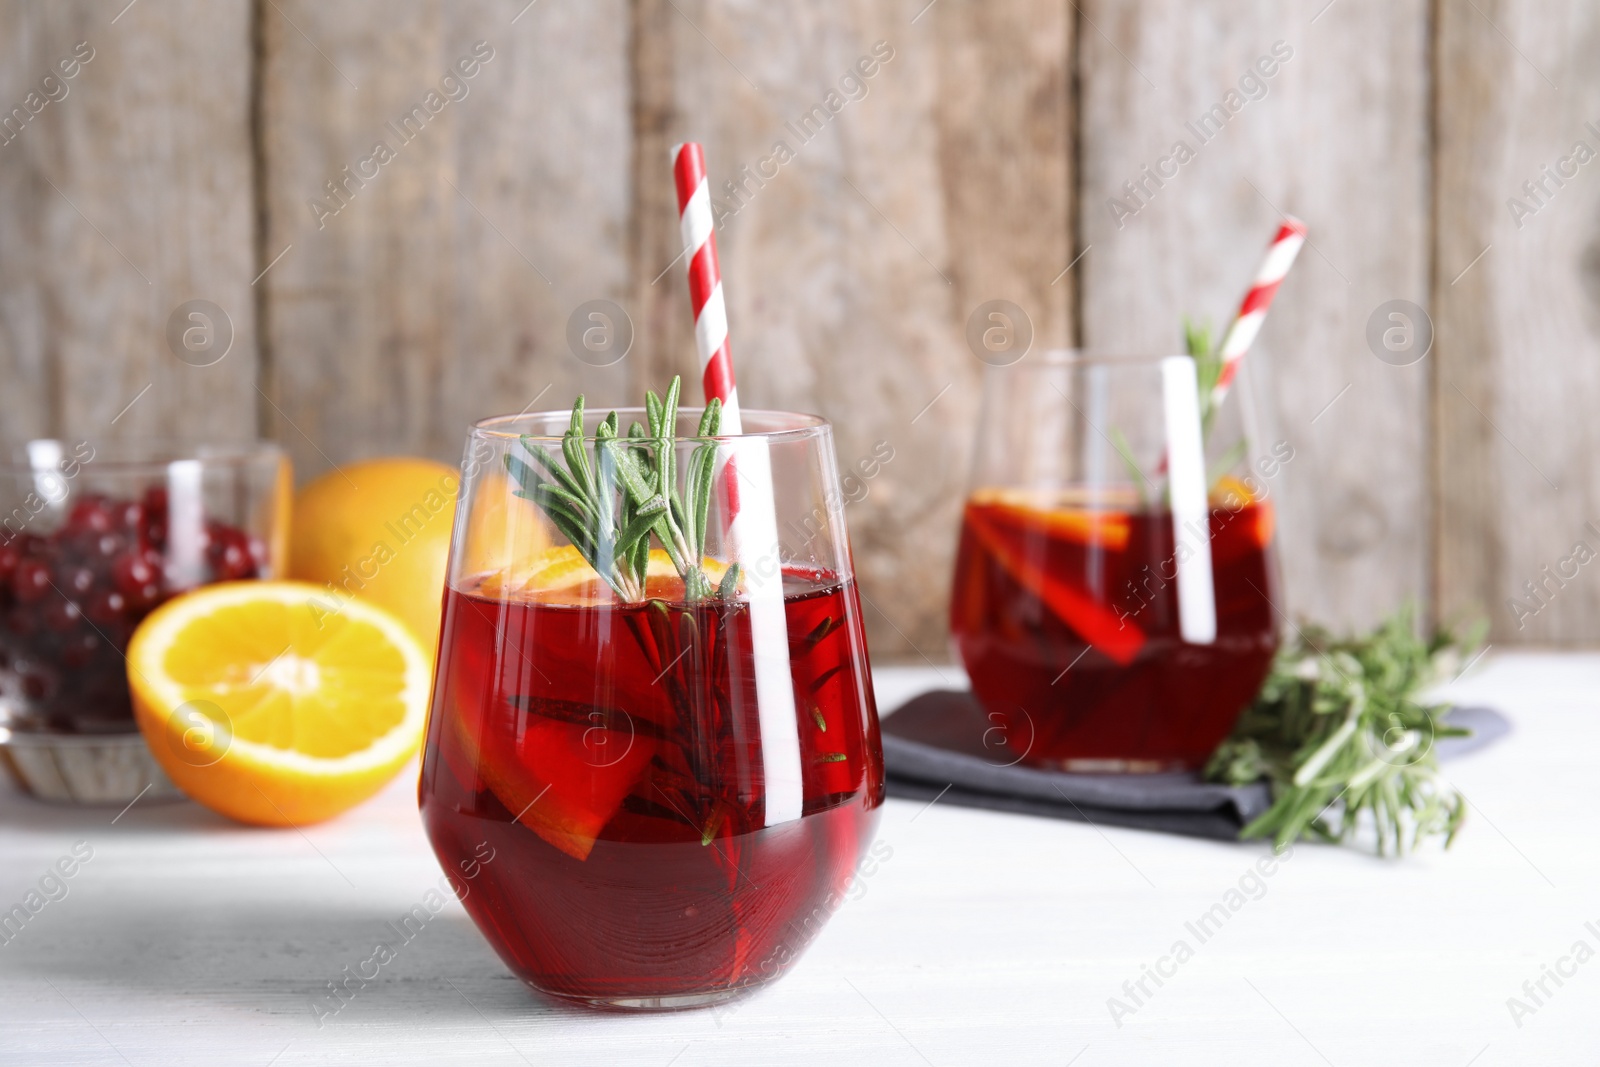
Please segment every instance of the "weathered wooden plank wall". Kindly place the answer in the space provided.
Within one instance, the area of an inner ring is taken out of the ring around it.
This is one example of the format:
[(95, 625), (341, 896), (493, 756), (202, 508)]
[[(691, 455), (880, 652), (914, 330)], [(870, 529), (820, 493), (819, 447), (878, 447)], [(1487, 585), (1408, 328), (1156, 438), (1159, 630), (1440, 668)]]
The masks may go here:
[[(250, 6), (246, 1), (171, 0), (129, 8), (77, 0), (51, 5), (5, 0), (0, 3), (0, 371), (0, 416), (6, 438), (59, 434), (123, 438), (156, 435), (230, 440), (255, 436), (256, 325), (250, 283), (256, 272), (252, 201)], [(206, 300), (222, 312), (202, 312), (211, 323), (182, 316), (182, 331), (195, 327), (181, 361), (166, 336), (173, 313), (192, 300)]]
[[(0, 119), (19, 114), (0, 138), (0, 414), (7, 438), (49, 433), (279, 438), (305, 478), (362, 455), (405, 450), (453, 460), (469, 419), (585, 392), (613, 404), (694, 364), (667, 162), (672, 142), (703, 139), (727, 216), (720, 238), (744, 402), (810, 408), (835, 419), (846, 466), (886, 441), (895, 453), (848, 512), (879, 655), (943, 658), (943, 603), (980, 367), (963, 340), (966, 318), (983, 300), (1009, 299), (1030, 312), (1038, 345), (1170, 348), (1183, 312), (1226, 318), (1280, 210), (1307, 217), (1313, 237), (1254, 354), (1274, 423), (1298, 454), (1282, 479), (1283, 553), (1293, 611), (1337, 623), (1364, 623), (1406, 601), (1492, 616), (1497, 640), (1592, 642), (1600, 632), (1600, 586), (1565, 563), (1579, 539), (1600, 551), (1588, 412), (1598, 400), (1596, 198), (1587, 163), (1561, 164), (1580, 140), (1600, 152), (1600, 84), (1588, 63), (1600, 19), (1576, 0), (1235, 5), (1164, 0), (830, 0), (798, 8), (731, 0), (360, 2), (140, 0), (137, 4), (0, 2)], [(633, 350), (613, 366), (570, 353), (566, 325), (578, 305), (599, 298), (621, 305), (634, 328)], [(1373, 353), (1368, 323), (1392, 299), (1429, 306), (1437, 343), (1418, 363)], [(233, 328), (226, 358), (172, 354), (167, 320), (189, 300), (215, 303)], [(1107, 205), (1182, 138), (1196, 155), (1121, 219)], [(1222, 131), (1202, 139), (1185, 124), (1240, 93)], [(82, 40), (94, 53), (66, 80), (57, 66)], [(1543, 166), (1577, 168), (1557, 186)]]
[(944, 658), (944, 603), (980, 364), (964, 343), (965, 317), (981, 300), (1004, 296), (1033, 309), (1038, 334), (1069, 338), (1068, 287), (1049, 284), (1070, 258), (1070, 19), (1054, 0), (946, 0), (922, 14), (927, 0), (853, 4), (837, 0), (800, 8), (709, 0), (648, 0), (640, 5), (642, 130), (638, 146), (636, 224), (645, 235), (637, 285), (652, 337), (635, 373), (653, 382), (695, 364), (690, 322), (679, 271), (654, 279), (680, 251), (667, 158), (672, 142), (693, 138), (706, 143), (714, 195), (728, 215), (719, 239), (742, 403), (819, 411), (835, 421), (841, 466), (853, 467), (885, 441), (894, 455), (848, 512), (874, 648), (885, 654)]
[(1481, 1), (1475, 6), (1441, 5), (1438, 41), (1439, 101), (1437, 268), (1434, 287), (1438, 342), (1436, 391), (1440, 610), (1449, 613), (1487, 614), (1496, 640), (1593, 644), (1600, 635), (1600, 587), (1587, 561), (1600, 551), (1600, 476), (1593, 462), (1600, 440), (1593, 414), (1600, 406), (1600, 162), (1600, 72), (1593, 60), (1600, 41), (1600, 10), (1582, 1), (1534, 4)]
[(264, 231), (265, 343), (263, 426), (290, 447), (302, 477), (354, 458), (400, 451), (458, 459), (466, 426), (478, 417), (542, 402), (564, 404), (581, 388), (615, 403), (624, 367), (599, 368), (580, 362), (566, 346), (566, 320), (576, 305), (593, 298), (622, 299), (627, 285), (630, 120), (626, 5), (621, 1), (517, 7), (490, 2), (401, 4), (275, 0), (260, 7)]
[[(1085, 5), (1080, 49), (1083, 177), (1079, 203), (1087, 252), (1080, 266), (1086, 344), (1116, 350), (1179, 350), (1181, 315), (1207, 316), (1223, 324), (1232, 314), (1282, 213), (1298, 214), (1311, 226), (1310, 243), (1276, 301), (1249, 364), (1268, 373), (1255, 398), (1275, 414), (1276, 434), (1294, 446), (1295, 458), (1271, 487), (1281, 506), (1280, 547), (1290, 612), (1341, 625), (1368, 624), (1406, 601), (1425, 605), (1428, 568), (1428, 362), (1399, 367), (1378, 360), (1365, 341), (1369, 316), (1387, 300), (1427, 303), (1429, 226), (1428, 5), (1422, 0), (1346, 2), (1317, 13), (1262, 0), (1247, 4), (1096, 0)], [(1171, 175), (1160, 186), (1144, 177), (1146, 166)]]

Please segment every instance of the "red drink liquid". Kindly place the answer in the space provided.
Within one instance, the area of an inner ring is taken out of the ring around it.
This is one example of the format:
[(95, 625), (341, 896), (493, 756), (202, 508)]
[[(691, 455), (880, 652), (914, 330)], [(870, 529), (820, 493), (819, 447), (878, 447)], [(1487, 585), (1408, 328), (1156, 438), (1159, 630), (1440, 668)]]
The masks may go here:
[[(872, 836), (883, 794), (882, 758), (854, 586), (814, 572), (785, 571), (785, 605), (804, 786), (803, 817), (766, 827), (760, 727), (748, 603), (620, 603), (592, 587), (581, 597), (495, 597), (482, 584), (446, 592), (435, 697), (421, 782), (421, 807), (427, 831), (444, 868), (454, 871), (493, 850), (462, 903), (510, 969), (539, 991), (594, 1003), (660, 1008), (708, 1003), (775, 978), (793, 962), (839, 903)], [(651, 578), (648, 593), (663, 602), (682, 598), (680, 580)]]
[(1090, 508), (1018, 491), (981, 491), (966, 506), (956, 569), (951, 626), (975, 693), (1021, 762), (1076, 771), (1158, 771), (1201, 767), (1260, 687), (1277, 646), (1269, 549), (1274, 514), (1266, 501), (1246, 501), (1238, 510), (1215, 506), (1209, 519), (1218, 633), (1211, 645), (1188, 644), (1180, 638), (1172, 515), (1167, 510), (1122, 511)]

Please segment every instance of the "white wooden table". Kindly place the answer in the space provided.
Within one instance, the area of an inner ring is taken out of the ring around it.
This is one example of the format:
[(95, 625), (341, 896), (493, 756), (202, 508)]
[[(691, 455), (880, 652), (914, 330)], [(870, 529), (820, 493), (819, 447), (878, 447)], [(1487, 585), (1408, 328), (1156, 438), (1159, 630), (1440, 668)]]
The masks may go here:
[[(79, 840), (94, 854), (0, 954), (0, 1064), (439, 1064), (773, 1064), (1229, 1064), (1591, 1065), (1600, 1060), (1600, 961), (1567, 958), (1579, 940), (1600, 952), (1600, 772), (1600, 655), (1497, 655), (1454, 684), (1453, 697), (1502, 707), (1516, 725), (1509, 740), (1448, 767), (1473, 808), (1457, 846), (1392, 863), (1345, 848), (1302, 846), (1202, 945), (1187, 928), (1250, 873), (1267, 849), (890, 800), (879, 833), (894, 852), (786, 979), (733, 1009), (641, 1017), (581, 1013), (542, 1002), (509, 976), (454, 901), (364, 991), (319, 1029), (309, 1003), (385, 934), (384, 924), (419, 902), (440, 875), (415, 813), (413, 772), (372, 803), (306, 833), (240, 828), (189, 804), (138, 804), (125, 813), (52, 807), (10, 794), (0, 795), (0, 905), (9, 910)], [(1181, 939), (1194, 951), (1117, 1022), (1107, 1008)], [(1506, 1004), (1548, 965), (1573, 972), (1518, 1023)], [(877, 680), (884, 707), (941, 680), (932, 670), (887, 670)]]

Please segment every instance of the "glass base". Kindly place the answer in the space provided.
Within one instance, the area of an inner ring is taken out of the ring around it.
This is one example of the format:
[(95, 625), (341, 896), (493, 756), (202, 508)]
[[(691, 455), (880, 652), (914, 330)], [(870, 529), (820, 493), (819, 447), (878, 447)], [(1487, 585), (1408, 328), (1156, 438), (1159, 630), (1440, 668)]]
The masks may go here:
[(599, 1010), (635, 1013), (659, 1013), (684, 1011), (716, 1006), (748, 995), (767, 984), (763, 982), (724, 989), (690, 993), (648, 996), (616, 996), (590, 997), (559, 993), (528, 983), (534, 989), (544, 995), (563, 1002)]

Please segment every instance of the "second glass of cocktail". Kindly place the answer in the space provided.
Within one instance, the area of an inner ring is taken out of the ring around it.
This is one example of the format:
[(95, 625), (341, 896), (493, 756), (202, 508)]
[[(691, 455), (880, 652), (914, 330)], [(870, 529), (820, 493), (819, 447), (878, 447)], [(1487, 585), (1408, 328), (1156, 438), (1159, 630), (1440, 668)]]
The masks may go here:
[(581, 410), (485, 420), (472, 429), (458, 510), (421, 788), (424, 825), (446, 870), (463, 872), (462, 904), (509, 967), (537, 990), (596, 1006), (662, 1010), (715, 1003), (782, 975), (841, 902), (872, 835), (883, 793), (882, 757), (829, 425), (813, 416), (746, 410), (741, 437), (718, 437), (715, 411), (678, 412), (676, 382), (666, 398), (601, 418)]
[(1221, 413), (1197, 387), (1194, 361), (1186, 356), (1143, 358), (1050, 353), (988, 371), (971, 490), (965, 508), (952, 597), (952, 633), (979, 702), (1020, 763), (1078, 772), (1152, 772), (1200, 768), (1263, 681), (1277, 646), (1274, 511), (1268, 496), (1269, 478), (1286, 459), (1246, 432), (1239, 399)]

